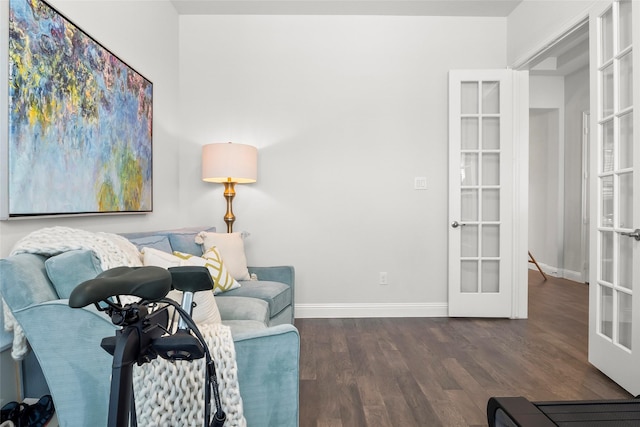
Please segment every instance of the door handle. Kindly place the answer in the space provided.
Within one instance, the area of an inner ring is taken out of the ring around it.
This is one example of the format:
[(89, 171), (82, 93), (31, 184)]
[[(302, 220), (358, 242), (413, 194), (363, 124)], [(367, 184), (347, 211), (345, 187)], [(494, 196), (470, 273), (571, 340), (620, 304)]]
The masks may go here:
[(632, 232), (622, 232), (621, 235), (635, 238), (635, 240), (640, 241), (640, 229), (637, 229)]
[[(458, 228), (460, 226), (464, 226), (467, 224), (461, 223), (457, 223), (459, 222), (455, 221), (451, 223), (451, 227), (454, 228)], [(640, 231), (639, 229), (638, 231)], [(639, 239), (640, 241), (640, 238)]]

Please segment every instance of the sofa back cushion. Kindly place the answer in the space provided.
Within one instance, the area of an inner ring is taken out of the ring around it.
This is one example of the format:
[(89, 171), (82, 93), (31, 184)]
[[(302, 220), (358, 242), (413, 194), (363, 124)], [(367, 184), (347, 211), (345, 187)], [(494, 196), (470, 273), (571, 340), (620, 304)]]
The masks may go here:
[(139, 251), (142, 251), (143, 248), (148, 247), (152, 248), (168, 253), (172, 253), (171, 244), (167, 235), (152, 235), (150, 236), (146, 236), (134, 238), (128, 238), (128, 240), (136, 246)]
[(2, 296), (11, 309), (15, 311), (31, 305), (47, 301), (54, 300), (58, 298), (52, 284), (49, 280), (45, 268), (45, 257), (41, 255), (25, 253), (11, 256), (4, 259), (0, 259), (0, 292)]
[(68, 299), (71, 293), (76, 286), (83, 282), (94, 278), (103, 271), (99, 260), (93, 251), (89, 250), (71, 250), (48, 258), (45, 262), (46, 271), (60, 299)]
[(215, 232), (215, 227), (203, 226), (197, 226), (195, 227), (188, 227), (170, 230), (166, 230), (145, 232), (121, 233), (121, 235), (129, 240), (137, 246), (140, 251), (144, 247), (150, 247), (170, 253), (177, 251), (199, 256), (203, 254), (201, 245), (195, 243), (195, 238), (198, 233), (204, 231), (211, 232)]

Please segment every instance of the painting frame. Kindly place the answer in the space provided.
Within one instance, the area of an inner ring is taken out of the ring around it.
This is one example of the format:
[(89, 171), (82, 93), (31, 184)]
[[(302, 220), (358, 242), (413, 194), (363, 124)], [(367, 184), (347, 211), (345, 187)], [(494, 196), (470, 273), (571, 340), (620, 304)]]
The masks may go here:
[(4, 193), (0, 199), (0, 219), (26, 218), (59, 216), (149, 213), (153, 211), (153, 83), (72, 21), (45, 0), (8, 0), (4, 13), (9, 24), (7, 33), (0, 36), (8, 61), (8, 70), (0, 72), (0, 85), (4, 86), (0, 99), (7, 100), (7, 111), (0, 110), (0, 124), (6, 124), (7, 134), (0, 137), (0, 188)]

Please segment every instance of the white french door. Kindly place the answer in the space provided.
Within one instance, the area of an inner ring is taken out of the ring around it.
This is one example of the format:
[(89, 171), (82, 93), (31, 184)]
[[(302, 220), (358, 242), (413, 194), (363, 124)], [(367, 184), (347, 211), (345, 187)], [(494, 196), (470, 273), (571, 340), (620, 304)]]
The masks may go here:
[(640, 4), (629, 1), (599, 3), (590, 13), (591, 124), (590, 195), (591, 199), (589, 321), (589, 361), (633, 395), (640, 395), (640, 276), (640, 217), (640, 173), (635, 169), (640, 163), (640, 151), (634, 129), (640, 125), (638, 115), (634, 110), (635, 101), (640, 100), (640, 57), (632, 51), (640, 39)]
[(514, 71), (504, 70), (454, 70), (449, 73), (449, 297), (448, 305), (449, 316), (480, 317), (514, 317), (514, 285), (517, 281), (513, 263), (522, 258), (525, 272), (527, 267), (526, 250), (519, 256), (514, 254), (514, 202), (519, 181), (514, 166), (515, 135), (514, 128), (514, 113), (517, 109), (514, 93)]

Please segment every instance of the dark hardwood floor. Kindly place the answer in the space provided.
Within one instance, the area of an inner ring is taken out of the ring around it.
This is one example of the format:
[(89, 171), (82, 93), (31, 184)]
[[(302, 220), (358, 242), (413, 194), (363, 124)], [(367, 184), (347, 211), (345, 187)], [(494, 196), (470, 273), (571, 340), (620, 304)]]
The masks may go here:
[(537, 271), (529, 271), (529, 320), (422, 318), (308, 319), (299, 319), (295, 322), (301, 337), (300, 426), (337, 427), (487, 426), (486, 405), (490, 396), (523, 396), (533, 401), (631, 398), (629, 394), (587, 362), (588, 316), (588, 285), (550, 277), (545, 283)]

